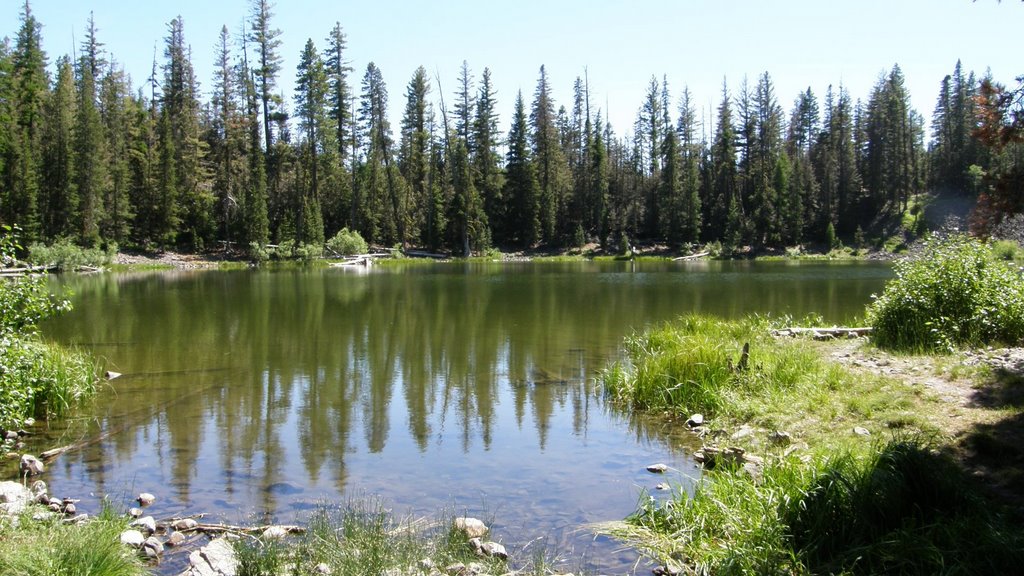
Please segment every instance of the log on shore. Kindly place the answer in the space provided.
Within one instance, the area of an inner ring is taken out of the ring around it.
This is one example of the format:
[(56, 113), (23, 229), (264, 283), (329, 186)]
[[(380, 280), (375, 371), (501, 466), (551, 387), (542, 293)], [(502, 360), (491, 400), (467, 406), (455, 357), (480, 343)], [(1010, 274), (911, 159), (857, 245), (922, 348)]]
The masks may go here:
[(677, 257), (672, 259), (674, 261), (687, 260), (691, 260), (709, 256), (711, 253), (708, 251), (698, 253), (684, 256)]
[(833, 327), (829, 328), (819, 327), (789, 327), (770, 331), (773, 337), (789, 337), (808, 336), (816, 340), (824, 340), (839, 339), (843, 338), (850, 339), (862, 337), (869, 335), (872, 331), (872, 327)]

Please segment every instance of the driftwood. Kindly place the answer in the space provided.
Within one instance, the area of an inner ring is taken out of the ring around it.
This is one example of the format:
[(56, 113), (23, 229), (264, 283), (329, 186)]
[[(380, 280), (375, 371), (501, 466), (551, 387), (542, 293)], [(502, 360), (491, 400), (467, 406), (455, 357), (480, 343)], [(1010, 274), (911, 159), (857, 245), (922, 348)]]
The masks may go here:
[(242, 534), (263, 533), (272, 530), (278, 531), (289, 534), (302, 534), (307, 530), (303, 527), (295, 525), (274, 525), (252, 526), (243, 526), (224, 524), (210, 524), (198, 523), (195, 527), (186, 529), (179, 531), (186, 532), (200, 532), (208, 534), (215, 534), (228, 532)]
[(46, 273), (56, 271), (58, 266), (54, 265), (45, 265), (43, 266), (29, 266), (9, 268), (0, 269), (0, 277), (18, 277), (36, 273)]
[(404, 253), (406, 256), (415, 257), (420, 257), (438, 259), (446, 259), (450, 257), (444, 254), (425, 252), (427, 251), (413, 250), (405, 250)]
[(775, 337), (788, 337), (809, 336), (816, 340), (827, 340), (844, 338), (851, 339), (866, 336), (872, 332), (872, 327), (833, 327), (829, 328), (815, 327), (789, 327), (781, 329), (772, 330), (771, 335)]
[(697, 253), (689, 255), (677, 257), (672, 259), (673, 261), (688, 260), (696, 259), (708, 256), (711, 254), (710, 251), (704, 251), (706, 252)]

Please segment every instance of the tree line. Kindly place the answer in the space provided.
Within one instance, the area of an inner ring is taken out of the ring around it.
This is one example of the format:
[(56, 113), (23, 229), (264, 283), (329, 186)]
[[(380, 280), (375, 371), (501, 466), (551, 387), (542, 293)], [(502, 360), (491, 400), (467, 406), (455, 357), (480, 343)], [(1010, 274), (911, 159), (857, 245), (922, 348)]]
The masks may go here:
[(347, 35), (337, 23), (321, 44), (307, 40), (294, 75), (292, 103), (282, 97), (281, 35), (268, 0), (251, 0), (248, 19), (236, 35), (223, 27), (217, 45), (211, 98), (203, 102), (180, 16), (168, 23), (162, 62), (154, 61), (150, 77), (138, 88), (105, 50), (91, 16), (77, 58), (58, 57), (51, 77), (38, 22), (25, 1), (16, 38), (0, 44), (0, 222), (19, 225), (29, 240), (71, 239), (85, 246), (107, 245), (204, 250), (222, 241), (252, 252), (272, 243), (319, 245), (345, 227), (380, 245), (416, 246), (466, 255), (492, 247), (568, 247), (595, 241), (611, 248), (624, 236), (678, 248), (715, 241), (727, 246), (783, 246), (853, 236), (905, 211), (912, 195), (935, 188), (981, 192), (988, 171), (1017, 162), (1012, 152), (981, 145), (974, 137), (981, 82), (959, 65), (941, 81), (928, 147), (923, 117), (914, 110), (898, 64), (879, 78), (866, 100), (854, 100), (846, 88), (829, 86), (821, 99), (809, 88), (797, 96), (787, 114), (767, 72), (734, 88), (724, 82), (715, 118), (703, 123), (687, 87), (673, 97), (667, 78), (652, 77), (631, 130), (622, 137), (590, 102), (588, 79), (576, 77), (569, 106), (554, 102), (550, 77), (541, 65), (533, 94), (518, 93), (506, 131), (497, 114), (497, 97), (488, 68), (476, 75), (464, 61), (449, 98), (421, 66), (402, 92), (403, 112), (397, 131), (389, 123), (389, 94), (381, 70), (371, 61), (359, 81), (346, 56)]

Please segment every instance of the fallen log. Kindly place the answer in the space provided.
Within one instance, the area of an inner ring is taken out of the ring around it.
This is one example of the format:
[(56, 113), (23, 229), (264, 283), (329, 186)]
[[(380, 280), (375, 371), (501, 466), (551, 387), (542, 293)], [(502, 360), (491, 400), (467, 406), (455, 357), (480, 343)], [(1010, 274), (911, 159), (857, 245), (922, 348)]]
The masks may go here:
[(690, 260), (705, 257), (711, 255), (710, 251), (707, 251), (698, 253), (684, 256), (677, 257), (672, 259), (674, 261), (686, 260)]
[(771, 331), (772, 337), (788, 337), (809, 336), (816, 340), (825, 340), (845, 338), (850, 339), (862, 337), (869, 335), (872, 331), (872, 327), (833, 327), (829, 328), (821, 327), (788, 327)]
[(251, 526), (244, 526), (224, 524), (220, 523), (216, 524), (211, 524), (197, 523), (194, 527), (180, 530), (184, 532), (201, 532), (207, 534), (216, 534), (228, 532), (240, 534), (265, 533), (269, 531), (276, 533), (287, 534), (302, 534), (307, 530), (303, 527), (295, 525), (273, 525)]

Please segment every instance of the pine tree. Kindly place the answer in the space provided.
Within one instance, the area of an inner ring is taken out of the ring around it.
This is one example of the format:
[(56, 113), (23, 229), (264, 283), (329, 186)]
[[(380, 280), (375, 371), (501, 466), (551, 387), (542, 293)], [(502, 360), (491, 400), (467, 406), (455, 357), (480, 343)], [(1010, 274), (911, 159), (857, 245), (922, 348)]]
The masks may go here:
[(43, 166), (40, 201), (41, 229), (43, 237), (49, 240), (72, 236), (75, 232), (70, 218), (78, 204), (74, 180), (75, 143), (73, 134), (76, 114), (76, 92), (74, 84), (74, 71), (68, 57), (62, 57), (56, 62), (57, 76), (53, 92), (47, 103), (43, 157)]
[(361, 214), (361, 231), (368, 241), (385, 243), (404, 242), (404, 216), (401, 212), (399, 192), (391, 166), (391, 131), (388, 119), (387, 90), (380, 70), (372, 61), (368, 66), (362, 82), (362, 94), (359, 119), (362, 132), (365, 136), (364, 149), (365, 163), (361, 180), (361, 200), (364, 204), (359, 207)]
[(123, 69), (111, 62), (108, 73), (103, 77), (100, 87), (100, 110), (107, 154), (107, 184), (102, 201), (102, 218), (100, 222), (100, 237), (106, 242), (113, 242), (120, 246), (130, 237), (135, 211), (131, 201), (130, 140), (136, 128), (132, 124), (130, 96), (131, 85)]
[(541, 66), (537, 87), (535, 91), (530, 117), (533, 153), (539, 189), (538, 197), (540, 209), (541, 241), (552, 242), (556, 240), (557, 215), (565, 195), (568, 176), (568, 169), (561, 147), (554, 109), (554, 103), (551, 96), (545, 68)]
[(522, 246), (532, 247), (542, 239), (540, 212), (539, 187), (529, 141), (530, 136), (522, 93), (518, 92), (515, 100), (512, 124), (509, 132), (504, 193), (506, 218), (502, 227), (510, 241), (518, 241)]
[(273, 4), (267, 0), (252, 0), (250, 12), (250, 33), (247, 39), (254, 44), (258, 63), (254, 69), (257, 88), (262, 106), (265, 151), (269, 153), (273, 146), (272, 122), (276, 105), (281, 103), (275, 100), (274, 92), (282, 59), (278, 52), (281, 44), (281, 31), (273, 27), (271, 21), (273, 17)]
[(350, 219), (352, 199), (352, 175), (348, 163), (354, 159), (353, 128), (354, 117), (352, 103), (353, 96), (348, 79), (352, 69), (346, 58), (347, 39), (340, 24), (336, 22), (327, 39), (327, 48), (324, 54), (325, 66), (328, 82), (328, 113), (335, 131), (333, 142), (336, 148), (336, 153), (327, 155), (330, 159), (333, 182), (332, 194), (324, 199), (325, 228), (332, 234), (338, 230), (351, 224)]
[(679, 109), (680, 114), (676, 131), (679, 136), (682, 157), (681, 172), (681, 226), (681, 241), (695, 244), (700, 238), (702, 221), (701, 186), (700, 175), (702, 152), (702, 145), (697, 139), (697, 119), (688, 88), (684, 88)]
[(481, 197), (488, 222), (499, 222), (503, 219), (502, 209), (503, 203), (501, 195), (504, 182), (499, 151), (500, 141), (498, 121), (496, 93), (493, 87), (490, 70), (485, 68), (482, 75), (476, 100), (472, 140), (474, 144), (472, 158), (474, 185)]
[(330, 148), (325, 141), (334, 136), (327, 107), (329, 87), (325, 68), (312, 40), (308, 39), (304, 49), (297, 70), (295, 96), (299, 127), (303, 135), (301, 158), (302, 168), (307, 175), (308, 185), (303, 187), (302, 200), (297, 228), (302, 235), (297, 239), (301, 242), (323, 243), (324, 234), (322, 213), (320, 207), (321, 199), (320, 166), (322, 153)]
[(469, 154), (461, 138), (456, 138), (451, 161), (451, 169), (453, 196), (450, 208), (449, 225), (452, 234), (452, 252), (459, 253), (466, 257), (470, 256), (473, 250), (482, 251), (489, 247), (489, 230), (486, 215), (483, 210), (483, 204), (475, 186)]
[(75, 171), (77, 194), (79, 202), (77, 209), (79, 241), (88, 246), (99, 244), (100, 239), (100, 223), (104, 217), (102, 210), (106, 185), (107, 154), (101, 117), (97, 104), (97, 75), (105, 64), (100, 53), (101, 45), (96, 38), (96, 27), (90, 15), (88, 32), (82, 46), (82, 53), (78, 65), (78, 88), (79, 96), (75, 134), (76, 146), (76, 162)]
[(237, 105), (238, 98), (236, 73), (233, 67), (230, 46), (230, 37), (227, 27), (223, 25), (216, 48), (216, 54), (214, 64), (214, 84), (211, 100), (212, 116), (211, 135), (207, 140), (210, 151), (210, 159), (213, 166), (213, 191), (216, 198), (216, 207), (218, 226), (224, 242), (232, 242), (235, 230), (234, 218), (241, 199), (236, 193), (238, 182), (236, 160), (239, 153), (239, 135), (240, 123)]
[(719, 107), (715, 134), (711, 152), (711, 181), (709, 216), (709, 225), (712, 230), (722, 230), (722, 237), (736, 244), (740, 241), (743, 223), (737, 180), (736, 149), (736, 137), (733, 124), (729, 92), (727, 86), (723, 83), (722, 101)]
[(454, 105), (455, 131), (458, 138), (462, 140), (471, 155), (475, 150), (475, 143), (471, 141), (473, 129), (472, 122), (475, 103), (475, 96), (473, 84), (473, 78), (467, 62), (464, 60), (461, 66), (458, 79), (457, 91)]
[(430, 201), (430, 124), (432, 120), (432, 110), (427, 99), (430, 91), (429, 80), (425, 69), (421, 66), (416, 69), (406, 89), (406, 108), (402, 119), (398, 163), (400, 172), (407, 185), (410, 197), (406, 204), (414, 207), (415, 212), (411, 220), (410, 235), (415, 237), (420, 230), (419, 239), (427, 245), (436, 237), (436, 215), (429, 205)]
[(4, 170), (0, 187), (0, 221), (17, 224), (22, 228), (25, 240), (35, 239), (39, 232), (38, 196), (41, 169), (44, 104), (47, 97), (49, 79), (46, 70), (46, 56), (42, 48), (41, 25), (35, 18), (26, 0), (21, 16), (21, 25), (18, 31), (11, 61), (11, 81), (10, 96), (13, 136), (10, 137), (3, 163)]
[(247, 154), (247, 177), (242, 201), (243, 217), (243, 242), (253, 256), (258, 255), (270, 240), (267, 195), (267, 183), (265, 167), (266, 163), (261, 145), (260, 116), (260, 101), (253, 75), (249, 70), (247, 57), (243, 55), (243, 60), (239, 75), (239, 79), (244, 93)]

